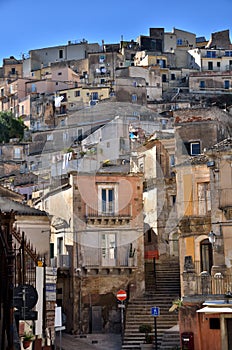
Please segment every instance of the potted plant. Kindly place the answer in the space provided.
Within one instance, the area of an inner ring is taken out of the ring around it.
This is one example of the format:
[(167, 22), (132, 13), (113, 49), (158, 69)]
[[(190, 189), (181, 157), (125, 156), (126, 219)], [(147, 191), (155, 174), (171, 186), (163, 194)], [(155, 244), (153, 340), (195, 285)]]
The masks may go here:
[(135, 250), (136, 252), (135, 247), (134, 249), (132, 243), (130, 243), (129, 255), (128, 260), (128, 266), (133, 266), (134, 264), (134, 262)]
[(139, 328), (139, 332), (143, 333), (145, 334), (144, 343), (139, 345), (141, 346), (141, 349), (152, 349), (153, 344), (153, 340), (154, 338), (152, 334), (150, 334), (152, 330), (152, 326), (149, 324), (141, 324)]
[(32, 342), (35, 338), (33, 334), (34, 333), (29, 332), (25, 332), (23, 335), (23, 339), (22, 344), (23, 342), (23, 348), (25, 349), (29, 348)]
[(172, 306), (170, 307), (169, 312), (178, 311), (178, 310), (182, 305), (182, 298), (179, 298), (177, 299), (172, 302)]

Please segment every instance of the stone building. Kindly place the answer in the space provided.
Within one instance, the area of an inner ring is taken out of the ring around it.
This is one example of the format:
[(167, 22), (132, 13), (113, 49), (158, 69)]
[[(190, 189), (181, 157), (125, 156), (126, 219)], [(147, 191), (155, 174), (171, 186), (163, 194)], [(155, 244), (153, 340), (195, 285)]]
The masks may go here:
[(178, 239), (176, 227), (177, 223), (176, 208), (176, 194), (175, 173), (172, 169), (175, 163), (174, 157), (175, 151), (175, 142), (174, 135), (173, 130), (156, 131), (137, 151), (137, 157), (132, 157), (132, 171), (136, 172), (141, 170), (144, 174), (144, 188), (143, 192), (144, 210), (144, 219), (145, 259), (149, 260), (153, 258), (164, 260), (172, 256), (178, 256)]
[[(230, 324), (225, 318), (230, 316), (225, 316), (223, 308), (218, 309), (220, 303), (225, 303), (225, 294), (230, 287), (230, 260), (229, 256), (230, 244), (230, 230), (225, 213), (229, 213), (230, 201), (228, 195), (221, 196), (222, 192), (226, 193), (226, 187), (229, 195), (231, 184), (231, 172), (230, 168), (231, 154), (231, 142), (223, 139), (230, 137), (231, 129), (231, 122), (226, 113), (216, 109), (212, 108), (207, 110), (191, 110), (186, 118), (182, 119), (184, 112), (175, 114), (176, 141), (177, 145), (176, 152), (177, 163), (175, 167), (177, 183), (177, 210), (179, 221), (179, 255), (181, 279), (181, 287), (182, 305), (180, 309), (180, 333), (183, 346), (186, 339), (190, 342), (194, 342), (194, 349), (210, 348), (215, 349), (227, 349), (229, 340)], [(212, 335), (205, 338), (204, 333)], [(209, 309), (212, 304), (217, 308)], [(231, 313), (230, 308), (226, 312)], [(202, 307), (208, 305), (206, 309)]]
[(134, 175), (129, 172), (128, 163), (119, 167), (110, 165), (102, 168), (94, 174), (70, 173), (68, 183), (49, 192), (36, 203), (38, 207), (46, 202), (46, 210), (52, 217), (52, 234), (51, 239), (54, 246), (54, 255), (59, 263), (57, 288), (58, 288), (57, 302), (62, 306), (67, 316), (67, 330), (77, 332), (120, 332), (120, 313), (118, 307), (116, 295), (119, 289), (125, 289), (131, 298), (141, 294), (144, 289), (143, 214), (142, 205), (143, 180), (141, 174)]

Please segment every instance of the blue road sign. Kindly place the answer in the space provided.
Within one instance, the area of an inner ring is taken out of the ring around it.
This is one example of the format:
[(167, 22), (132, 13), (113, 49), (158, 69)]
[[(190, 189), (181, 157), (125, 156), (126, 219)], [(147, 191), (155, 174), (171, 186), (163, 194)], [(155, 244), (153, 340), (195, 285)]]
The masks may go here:
[(160, 308), (158, 307), (152, 307), (151, 310), (151, 315), (155, 317), (160, 316)]

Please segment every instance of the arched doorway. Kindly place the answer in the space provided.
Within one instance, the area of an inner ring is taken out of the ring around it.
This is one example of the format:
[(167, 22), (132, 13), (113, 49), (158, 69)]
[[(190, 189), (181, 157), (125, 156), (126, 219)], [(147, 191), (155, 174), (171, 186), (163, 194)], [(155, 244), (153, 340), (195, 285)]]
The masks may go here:
[(213, 258), (212, 245), (207, 238), (200, 242), (200, 261), (201, 271), (206, 271), (210, 273), (211, 273), (211, 269), (213, 265)]

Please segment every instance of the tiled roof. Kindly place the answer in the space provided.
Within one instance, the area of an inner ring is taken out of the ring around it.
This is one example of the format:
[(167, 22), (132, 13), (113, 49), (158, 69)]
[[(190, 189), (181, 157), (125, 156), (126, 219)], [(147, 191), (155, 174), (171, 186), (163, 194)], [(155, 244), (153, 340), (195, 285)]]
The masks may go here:
[(3, 212), (8, 212), (12, 211), (19, 215), (28, 215), (41, 216), (45, 216), (47, 215), (46, 212), (33, 208), (27, 205), (13, 200), (5, 197), (0, 197), (0, 210)]

